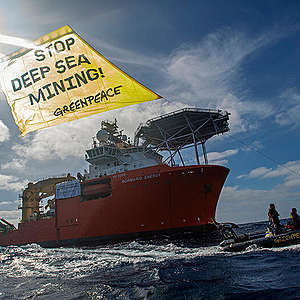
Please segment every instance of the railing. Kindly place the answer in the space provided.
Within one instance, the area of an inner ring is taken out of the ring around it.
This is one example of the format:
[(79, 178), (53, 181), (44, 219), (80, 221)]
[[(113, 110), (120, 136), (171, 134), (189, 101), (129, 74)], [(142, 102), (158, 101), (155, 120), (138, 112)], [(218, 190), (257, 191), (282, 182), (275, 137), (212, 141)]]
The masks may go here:
[[(220, 113), (223, 111), (221, 110), (214, 109), (210, 109), (192, 108), (186, 108), (182, 109), (169, 113), (153, 118), (147, 121), (146, 124), (149, 125), (151, 124), (151, 122), (161, 119), (171, 116), (172, 116), (181, 112), (205, 112)], [(226, 111), (225, 113), (227, 113)]]

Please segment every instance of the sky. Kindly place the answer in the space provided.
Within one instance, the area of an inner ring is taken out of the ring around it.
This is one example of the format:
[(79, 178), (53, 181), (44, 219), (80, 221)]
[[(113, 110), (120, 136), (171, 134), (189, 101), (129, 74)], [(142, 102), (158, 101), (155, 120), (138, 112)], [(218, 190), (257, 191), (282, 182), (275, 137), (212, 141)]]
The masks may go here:
[[(39, 37), (67, 24), (102, 54), (124, 71), (163, 97), (163, 99), (119, 109), (33, 132), (21, 137), (2, 91), (0, 91), (0, 216), (16, 224), (19, 218), (18, 195), (28, 182), (54, 175), (82, 172), (87, 166), (84, 157), (85, 150), (90, 147), (92, 138), (100, 127), (101, 121), (118, 119), (119, 126), (131, 137), (140, 123), (164, 113), (187, 107), (222, 109), (230, 112), (230, 132), (210, 139), (206, 145), (210, 164), (220, 164), (229, 168), (230, 172), (219, 199), (216, 217), (217, 221), (243, 223), (266, 220), (269, 203), (274, 203), (282, 218), (287, 218), (292, 207), (300, 208), (300, 146), (299, 142), (300, 114), (300, 1), (201, 1), (195, 0), (181, 1), (177, 0), (151, 1), (142, 0), (112, 1), (75, 0), (55, 1), (11, 0), (0, 2), (0, 53), (6, 55), (20, 47), (3, 43), (7, 36), (21, 38), (30, 43)], [(187, 151), (187, 162), (195, 164), (195, 157)]]

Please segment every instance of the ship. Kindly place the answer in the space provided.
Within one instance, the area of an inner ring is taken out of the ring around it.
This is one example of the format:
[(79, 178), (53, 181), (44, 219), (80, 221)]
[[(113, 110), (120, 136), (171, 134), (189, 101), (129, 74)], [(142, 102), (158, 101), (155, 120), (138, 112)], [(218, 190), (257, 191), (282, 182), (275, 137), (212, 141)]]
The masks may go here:
[[(100, 129), (92, 140), (91, 147), (85, 151), (85, 159), (88, 164), (88, 170), (73, 176), (69, 174), (65, 176), (47, 178), (28, 185), (20, 195), (21, 220), (17, 227), (3, 219), (0, 219), (0, 246), (21, 245), (36, 243), (43, 247), (53, 247), (92, 246), (104, 243), (119, 242), (144, 238), (162, 237), (190, 233), (200, 237), (217, 230), (213, 222), (220, 193), (229, 172), (228, 168), (218, 165), (209, 164), (206, 149), (206, 142), (214, 136), (229, 132), (229, 113), (221, 110), (185, 108), (149, 120), (139, 126), (131, 140), (118, 128), (117, 121), (102, 121)], [(202, 148), (203, 154), (200, 159), (199, 148)], [(183, 159), (186, 152), (189, 159)], [(195, 159), (190, 159), (194, 151)], [(196, 161), (190, 165), (186, 161)]]

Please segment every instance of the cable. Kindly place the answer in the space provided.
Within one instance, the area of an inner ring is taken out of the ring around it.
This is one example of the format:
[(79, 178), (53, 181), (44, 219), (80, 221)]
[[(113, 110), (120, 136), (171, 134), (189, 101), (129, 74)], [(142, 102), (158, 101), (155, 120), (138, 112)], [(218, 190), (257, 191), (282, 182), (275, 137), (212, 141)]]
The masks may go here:
[(232, 135), (228, 135), (229, 137), (238, 142), (239, 142), (251, 150), (255, 151), (256, 152), (277, 165), (288, 170), (290, 172), (297, 176), (300, 176), (300, 174), (299, 174), (293, 170), (289, 168), (284, 165), (281, 164), (281, 163), (266, 155), (262, 152), (255, 148), (255, 147), (247, 145), (247, 144), (242, 141), (238, 139), (233, 137)]

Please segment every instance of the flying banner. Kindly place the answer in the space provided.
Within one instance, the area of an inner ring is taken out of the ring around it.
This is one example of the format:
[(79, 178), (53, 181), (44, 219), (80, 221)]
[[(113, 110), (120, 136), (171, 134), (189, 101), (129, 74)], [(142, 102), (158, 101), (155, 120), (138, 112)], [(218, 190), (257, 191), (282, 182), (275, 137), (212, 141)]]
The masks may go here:
[(8, 61), (2, 63), (1, 84), (16, 123), (20, 130), (22, 136), (32, 131), (70, 121), (102, 112), (157, 99), (161, 97), (122, 71), (95, 50), (68, 26), (65, 26), (40, 38), (35, 43), (36, 49), (22, 49), (10, 55)]

